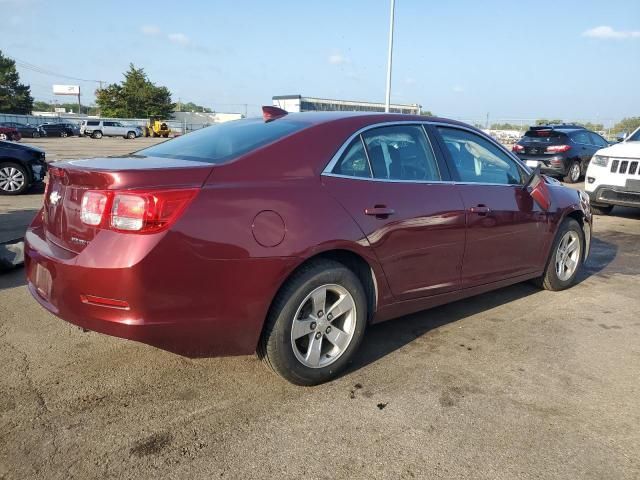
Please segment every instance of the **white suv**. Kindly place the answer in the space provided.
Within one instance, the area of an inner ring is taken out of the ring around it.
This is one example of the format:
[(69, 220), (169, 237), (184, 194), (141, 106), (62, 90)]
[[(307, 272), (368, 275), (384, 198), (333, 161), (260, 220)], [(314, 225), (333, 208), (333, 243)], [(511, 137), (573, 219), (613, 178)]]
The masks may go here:
[(80, 130), (80, 136), (88, 136), (99, 139), (105, 136), (117, 136), (130, 139), (134, 139), (142, 135), (142, 129), (137, 126), (123, 124), (117, 121), (101, 120), (83, 120)]
[(585, 177), (585, 189), (591, 201), (592, 210), (598, 214), (609, 214), (615, 205), (634, 207), (640, 208), (640, 127), (622, 142), (597, 151), (589, 165)]

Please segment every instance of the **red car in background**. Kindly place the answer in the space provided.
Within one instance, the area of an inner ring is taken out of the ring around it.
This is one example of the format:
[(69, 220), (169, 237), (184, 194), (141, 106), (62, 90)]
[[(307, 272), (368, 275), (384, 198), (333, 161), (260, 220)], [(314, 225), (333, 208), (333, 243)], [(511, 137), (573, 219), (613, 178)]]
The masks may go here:
[(14, 127), (9, 127), (0, 125), (0, 140), (18, 141), (22, 138), (18, 130)]
[(590, 249), (591, 215), (587, 196), (529, 170), (512, 153), (475, 128), (453, 120), (396, 114), (314, 113), (291, 114), (266, 106), (264, 118), (241, 120), (212, 126), (123, 157), (74, 160), (51, 164), (43, 209), (27, 231), (25, 246), (28, 286), (33, 295), (47, 310), (83, 328), (135, 340), (190, 357), (257, 353), (271, 368), (294, 384), (313, 385), (332, 378), (351, 361), (368, 325), (530, 279), (549, 290), (569, 288)]

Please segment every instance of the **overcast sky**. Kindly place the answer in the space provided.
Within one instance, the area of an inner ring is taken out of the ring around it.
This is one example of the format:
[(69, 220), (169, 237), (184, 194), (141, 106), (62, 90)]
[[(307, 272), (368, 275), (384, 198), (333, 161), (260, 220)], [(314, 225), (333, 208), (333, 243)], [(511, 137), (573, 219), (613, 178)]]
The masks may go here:
[[(320, 97), (377, 101), (384, 101), (389, 0), (261, 1), (161, 1), (147, 2), (114, 1), (88, 2), (21, 0), (0, 0), (0, 50), (19, 61), (21, 78), (31, 84), (36, 99), (52, 100), (51, 84), (80, 84), (84, 92), (91, 92), (98, 84), (49, 75), (43, 71), (91, 80), (120, 81), (130, 62), (146, 70), (153, 82), (170, 87), (175, 100), (191, 101), (223, 111), (243, 111), (245, 102), (251, 115), (262, 104), (270, 104), (272, 95), (297, 94)], [(527, 2), (509, 1), (449, 1), (397, 0), (392, 102), (417, 103), (437, 114), (480, 121), (489, 113), (491, 120), (548, 117), (605, 121), (640, 115), (640, 0)]]

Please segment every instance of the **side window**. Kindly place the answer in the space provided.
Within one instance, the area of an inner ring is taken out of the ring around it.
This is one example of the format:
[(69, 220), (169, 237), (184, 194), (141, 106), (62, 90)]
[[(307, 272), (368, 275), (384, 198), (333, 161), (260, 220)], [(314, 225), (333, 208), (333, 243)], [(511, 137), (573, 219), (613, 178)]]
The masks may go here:
[(395, 180), (420, 181), (437, 181), (441, 179), (434, 153), (422, 127), (418, 125), (399, 125), (395, 126), (377, 128), (364, 133), (363, 137), (366, 147), (374, 178)]
[(599, 135), (595, 133), (592, 132), (589, 134), (590, 136), (593, 144), (600, 147), (607, 147), (608, 143)]
[(588, 145), (591, 144), (591, 139), (590, 141), (589, 135), (587, 131), (578, 131), (571, 134), (571, 137), (575, 142)]
[(489, 141), (476, 134), (463, 130), (445, 127), (438, 127), (439, 132), (450, 155), (461, 182), (499, 184), (512, 185), (523, 184), (525, 177), (522, 170), (512, 158)]
[(114, 126), (114, 122), (110, 121), (104, 121), (103, 124), (105, 127), (110, 127)]
[(333, 169), (332, 173), (349, 176), (365, 178), (371, 178), (371, 173), (369, 165), (360, 136), (357, 136), (351, 143)]

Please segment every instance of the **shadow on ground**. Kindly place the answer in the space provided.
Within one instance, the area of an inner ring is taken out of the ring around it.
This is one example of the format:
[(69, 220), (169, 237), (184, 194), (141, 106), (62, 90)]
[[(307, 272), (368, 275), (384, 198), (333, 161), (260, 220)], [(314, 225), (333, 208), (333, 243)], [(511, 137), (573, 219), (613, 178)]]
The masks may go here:
[(37, 213), (39, 209), (29, 208), (31, 209), (10, 210), (7, 212), (0, 212), (0, 243), (3, 243), (23, 238), (27, 228)]
[[(427, 333), (439, 327), (520, 299), (539, 292), (539, 288), (532, 283), (525, 282), (431, 309), (402, 317), (369, 327), (363, 341), (362, 345), (347, 373), (355, 371), (388, 355)], [(580, 283), (592, 276), (607, 276), (612, 273), (626, 273), (623, 268), (616, 267), (613, 271), (604, 271), (616, 259), (620, 247), (624, 245), (624, 251), (637, 241), (637, 236), (615, 233), (600, 235), (592, 239), (591, 256), (581, 270), (576, 282)]]

